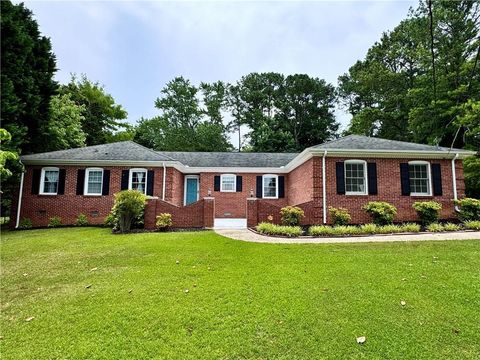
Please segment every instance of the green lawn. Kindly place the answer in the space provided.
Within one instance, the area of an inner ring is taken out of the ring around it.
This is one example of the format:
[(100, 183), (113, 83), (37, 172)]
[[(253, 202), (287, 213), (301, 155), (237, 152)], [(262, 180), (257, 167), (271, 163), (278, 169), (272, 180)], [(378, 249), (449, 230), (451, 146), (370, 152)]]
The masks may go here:
[[(88, 228), (3, 232), (1, 243), (1, 359), (56, 359), (61, 358), (102, 359), (245, 359), (299, 358), (426, 359), (480, 359), (480, 241), (319, 245), (280, 245), (248, 243), (226, 239), (211, 232), (117, 235), (111, 235), (107, 229)], [(366, 344), (358, 345), (355, 338), (363, 335), (367, 337)]]

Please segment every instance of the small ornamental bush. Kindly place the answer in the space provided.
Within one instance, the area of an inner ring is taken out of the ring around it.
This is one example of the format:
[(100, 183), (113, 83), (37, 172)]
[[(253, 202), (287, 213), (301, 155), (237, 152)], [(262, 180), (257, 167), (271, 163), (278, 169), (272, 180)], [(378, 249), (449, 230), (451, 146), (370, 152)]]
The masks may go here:
[(156, 228), (160, 230), (165, 230), (172, 226), (173, 222), (172, 221), (172, 215), (169, 213), (162, 213), (157, 216), (156, 217)]
[(420, 232), (421, 228), (422, 227), (418, 224), (414, 223), (406, 223), (401, 225), (402, 232)]
[(87, 226), (89, 224), (88, 221), (87, 216), (84, 214), (79, 214), (77, 217), (75, 224), (77, 226)]
[(111, 224), (114, 230), (118, 230), (123, 233), (130, 231), (133, 225), (139, 222), (143, 222), (143, 218), (146, 199), (146, 196), (142, 193), (136, 190), (126, 190), (115, 194), (115, 200), (111, 212), (111, 217), (107, 217), (109, 224)]
[(457, 231), (461, 230), (461, 226), (457, 224), (451, 223), (447, 223), (445, 224), (444, 225), (444, 230), (447, 231)]
[(392, 224), (393, 220), (397, 213), (396, 207), (392, 205), (387, 202), (370, 202), (363, 206), (363, 210), (367, 212), (372, 218), (374, 223), (377, 225), (385, 225)]
[(422, 202), (415, 202), (412, 206), (417, 213), (422, 223), (422, 224), (426, 225), (437, 222), (439, 217), (439, 213), (443, 206), (439, 203), (434, 201), (424, 201)]
[(466, 221), (464, 224), (467, 229), (472, 230), (480, 230), (480, 221)]
[(301, 220), (304, 216), (304, 212), (301, 208), (293, 206), (285, 206), (287, 207), (283, 207), (280, 211), (281, 219), (282, 224), (286, 226), (297, 226), (299, 225)]
[(461, 221), (480, 220), (480, 200), (472, 198), (464, 198), (456, 201), (456, 205), (458, 205), (460, 209), (459, 215), (458, 216)]
[(440, 232), (445, 230), (444, 226), (442, 224), (434, 222), (435, 223), (431, 223), (426, 226), (427, 231), (434, 232)]
[(351, 216), (346, 208), (341, 208), (329, 207), (329, 211), (332, 221), (334, 225), (348, 225), (348, 224), (351, 220)]
[(19, 223), (19, 229), (29, 229), (33, 227), (33, 225), (31, 219), (27, 218), (22, 218)]
[(302, 234), (302, 230), (300, 226), (287, 226), (277, 225), (265, 222), (261, 222), (263, 223), (258, 224), (256, 228), (257, 231), (263, 234), (270, 235), (277, 235), (291, 237), (297, 237)]
[(377, 231), (377, 225), (376, 225), (372, 223), (367, 223), (369, 224), (364, 224), (360, 226), (360, 229), (363, 234), (375, 234)]
[(48, 227), (52, 227), (53, 228), (58, 227), (62, 225), (62, 221), (60, 217), (58, 216), (54, 216), (49, 219)]
[(316, 226), (311, 226), (308, 231), (308, 234), (311, 236), (330, 236), (334, 235), (334, 232), (333, 227), (325, 225), (314, 225)]

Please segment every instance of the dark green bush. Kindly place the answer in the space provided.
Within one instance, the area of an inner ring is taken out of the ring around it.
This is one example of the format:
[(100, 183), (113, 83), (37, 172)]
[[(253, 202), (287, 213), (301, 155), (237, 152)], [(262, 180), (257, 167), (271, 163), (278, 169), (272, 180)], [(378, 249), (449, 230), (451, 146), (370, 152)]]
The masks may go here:
[(114, 230), (118, 230), (123, 233), (131, 230), (133, 224), (137, 221), (143, 221), (144, 210), (146, 201), (146, 196), (142, 193), (136, 190), (126, 190), (115, 194), (115, 201), (110, 214), (106, 219), (106, 223), (111, 224)]
[(393, 223), (393, 220), (397, 213), (396, 207), (392, 205), (387, 202), (370, 202), (363, 206), (363, 210), (367, 212), (372, 218), (374, 223), (381, 226), (384, 225), (388, 225)]
[(62, 221), (61, 217), (57, 216), (54, 216), (49, 219), (48, 227), (52, 227), (53, 228), (58, 227), (62, 225)]
[(480, 220), (480, 200), (472, 198), (462, 198), (464, 199), (457, 200), (455, 204), (459, 206), (460, 210), (458, 217), (462, 221)]
[(329, 207), (329, 211), (332, 221), (334, 225), (348, 225), (351, 220), (351, 216), (346, 208), (341, 208)]
[(299, 225), (301, 220), (304, 216), (304, 212), (301, 208), (293, 206), (286, 206), (281, 209), (280, 212), (282, 224), (286, 226), (297, 226)]
[(33, 227), (33, 225), (31, 219), (27, 218), (22, 218), (19, 223), (19, 229), (29, 229)]
[(87, 226), (89, 224), (87, 216), (84, 214), (79, 214), (77, 217), (75, 224), (77, 226)]
[(435, 201), (423, 201), (419, 202), (415, 202), (412, 206), (417, 213), (423, 225), (428, 225), (437, 222), (439, 218), (439, 213), (442, 208), (441, 204)]

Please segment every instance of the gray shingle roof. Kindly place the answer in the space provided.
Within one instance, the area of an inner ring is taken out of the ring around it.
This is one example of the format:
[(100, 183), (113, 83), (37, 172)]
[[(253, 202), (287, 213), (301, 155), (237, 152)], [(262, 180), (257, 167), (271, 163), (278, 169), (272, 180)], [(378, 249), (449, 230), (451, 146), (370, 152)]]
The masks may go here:
[(157, 152), (163, 156), (167, 156), (182, 163), (190, 167), (279, 167), (287, 165), (290, 161), (298, 155), (297, 153), (270, 153), (226, 152)]
[(124, 142), (119, 142), (93, 146), (35, 154), (22, 156), (21, 159), (26, 161), (31, 160), (96, 160), (114, 160), (137, 161), (167, 161), (171, 160), (170, 158), (157, 152), (147, 148), (132, 141), (122, 141)]
[[(311, 147), (311, 149), (323, 149), (360, 150), (375, 150), (408, 151), (443, 151), (447, 152), (451, 149), (444, 147), (435, 146), (399, 141), (389, 140), (358, 135), (351, 135)], [(454, 150), (463, 151), (459, 149), (452, 149)]]

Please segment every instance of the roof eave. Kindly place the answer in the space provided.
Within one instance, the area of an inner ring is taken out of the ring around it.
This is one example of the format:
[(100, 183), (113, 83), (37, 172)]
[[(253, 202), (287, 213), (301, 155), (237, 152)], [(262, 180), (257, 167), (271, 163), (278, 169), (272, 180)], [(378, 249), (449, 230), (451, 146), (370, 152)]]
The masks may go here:
[(323, 155), (327, 150), (327, 157), (331, 157), (335, 156), (340, 157), (349, 157), (353, 156), (360, 157), (394, 158), (410, 158), (433, 159), (452, 159), (458, 154), (458, 159), (463, 159), (470, 156), (474, 156), (477, 152), (465, 150), (438, 151), (406, 150), (376, 150), (372, 149), (368, 150), (360, 149), (310, 149), (313, 155)]

